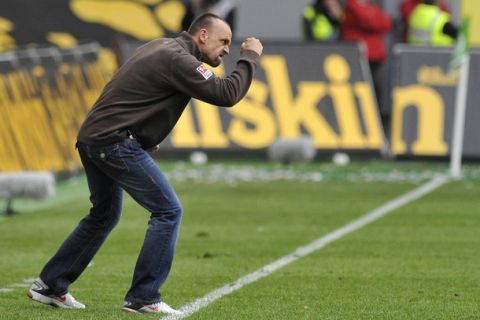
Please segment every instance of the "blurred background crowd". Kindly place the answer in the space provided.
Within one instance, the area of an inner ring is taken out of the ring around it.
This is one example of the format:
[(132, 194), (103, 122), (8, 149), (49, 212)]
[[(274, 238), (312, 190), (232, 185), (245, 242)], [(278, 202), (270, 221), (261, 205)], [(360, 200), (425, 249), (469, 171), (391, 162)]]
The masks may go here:
[[(235, 46), (247, 37), (255, 36), (264, 42), (265, 54), (250, 93), (239, 108), (216, 115), (193, 100), (192, 114), (187, 114), (181, 132), (170, 141), (174, 149), (246, 150), (262, 151), (277, 139), (305, 134), (312, 136), (317, 150), (387, 150), (389, 143), (395, 155), (412, 153), (421, 156), (446, 156), (449, 150), (457, 77), (449, 74), (445, 68), (463, 22), (467, 17), (470, 22), (469, 44), (473, 47), (480, 45), (480, 1), (472, 0), (261, 0), (64, 0), (1, 0), (0, 5), (0, 53), (5, 52), (0, 63), (0, 77), (6, 85), (0, 104), (4, 109), (5, 123), (12, 124), (4, 129), (0, 153), (5, 155), (1, 162), (12, 161), (6, 168), (33, 168), (23, 162), (32, 159), (29, 144), (36, 146), (31, 137), (39, 137), (52, 130), (62, 148), (58, 155), (60, 168), (70, 167), (62, 159), (76, 158), (72, 144), (77, 128), (111, 74), (141, 44), (159, 37), (173, 37), (186, 30), (195, 17), (207, 12), (219, 15), (231, 25)], [(42, 102), (43, 127), (31, 127), (25, 119), (38, 105), (38, 96)], [(479, 156), (480, 151), (475, 142), (476, 129), (468, 129), (467, 155)], [(400, 61), (396, 49), (403, 46), (413, 48), (428, 47), (428, 53), (417, 52)], [(466, 127), (475, 125), (480, 114), (470, 107)], [(57, 111), (63, 127), (52, 127), (49, 121)], [(234, 47), (221, 72), (227, 71), (237, 51)], [(94, 42), (98, 47), (83, 47), (83, 53), (67, 51)], [(357, 112), (360, 107), (371, 108), (377, 113), (369, 118), (366, 111)], [(23, 89), (31, 87), (30, 82), (42, 82), (35, 92)], [(13, 140), (26, 145), (23, 157)], [(476, 90), (469, 90), (469, 104), (476, 100)], [(473, 65), (478, 63), (476, 50), (471, 50)], [(357, 85), (360, 80), (368, 84), (367, 92)], [(382, 125), (383, 132), (377, 134), (377, 122)], [(38, 150), (38, 160), (47, 155)], [(50, 158), (46, 163), (35, 167), (44, 167), (52, 163)], [(43, 85), (50, 85), (50, 91), (41, 89)], [(17, 104), (30, 111), (24, 114)], [(46, 51), (32, 51), (32, 49), (51, 48)], [(17, 160), (12, 160), (11, 154), (19, 154)], [(422, 90), (420, 94), (409, 89)], [(392, 116), (396, 107), (397, 117)]]
[(388, 74), (384, 68), (388, 61), (390, 48), (393, 43), (402, 42), (414, 45), (435, 46), (452, 46), (458, 35), (458, 27), (452, 16), (448, 3), (443, 0), (403, 0), (397, 4), (400, 15), (397, 20), (381, 7), (381, 1), (367, 0), (314, 0), (303, 10), (303, 36), (306, 41), (358, 41), (365, 45), (365, 54), (369, 64), (381, 117), (384, 126), (388, 126), (389, 115), (388, 104)]

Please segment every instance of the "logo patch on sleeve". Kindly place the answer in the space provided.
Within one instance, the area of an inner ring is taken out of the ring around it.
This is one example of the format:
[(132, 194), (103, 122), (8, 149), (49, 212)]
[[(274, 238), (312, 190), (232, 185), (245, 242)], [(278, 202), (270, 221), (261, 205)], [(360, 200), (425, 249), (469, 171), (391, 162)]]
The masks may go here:
[(210, 78), (213, 74), (213, 73), (202, 64), (203, 65), (198, 66), (196, 69), (206, 80)]

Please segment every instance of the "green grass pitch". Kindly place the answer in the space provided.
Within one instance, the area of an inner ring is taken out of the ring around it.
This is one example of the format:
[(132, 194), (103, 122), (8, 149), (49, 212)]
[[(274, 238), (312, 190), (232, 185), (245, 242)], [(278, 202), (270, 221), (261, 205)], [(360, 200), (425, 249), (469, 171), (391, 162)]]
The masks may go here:
[[(222, 298), (193, 314), (188, 319), (468, 319), (480, 319), (480, 174), (479, 165), (465, 166), (465, 178), (461, 181), (452, 181), (423, 197), (391, 212), (384, 217), (271, 274)], [(327, 162), (284, 167), (259, 162), (245, 163), (216, 163), (200, 166), (168, 162), (159, 164), (169, 176), (184, 206), (184, 215), (172, 272), (162, 291), (163, 300), (175, 307), (180, 307), (246, 275), (341, 227), (397, 197), (416, 188), (438, 174), (447, 173), (447, 164), (435, 163), (379, 162), (355, 162), (345, 167), (336, 167)], [(42, 267), (64, 239), (89, 209), (88, 192), (84, 177), (58, 182), (56, 198), (44, 202), (16, 201), (13, 206), (24, 214), (0, 219), (0, 319), (129, 319), (136, 317), (159, 319), (159, 315), (129, 315), (121, 312), (123, 297), (130, 284), (135, 261), (144, 236), (149, 215), (126, 195), (122, 219), (90, 266), (70, 289), (76, 298), (87, 305), (86, 310), (60, 310), (31, 301), (26, 295), (30, 279), (36, 277)]]

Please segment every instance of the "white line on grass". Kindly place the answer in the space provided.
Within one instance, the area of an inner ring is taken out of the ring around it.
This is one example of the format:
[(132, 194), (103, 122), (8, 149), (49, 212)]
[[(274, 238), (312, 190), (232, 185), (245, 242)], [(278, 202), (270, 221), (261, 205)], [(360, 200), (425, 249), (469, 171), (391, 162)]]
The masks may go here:
[(36, 279), (34, 278), (26, 278), (28, 279), (23, 279), (22, 283), (16, 283), (9, 285), (8, 286), (4, 288), (0, 288), (0, 293), (7, 293), (12, 291), (16, 288), (30, 287), (31, 283)]
[(411, 191), (388, 202), (368, 213), (340, 228), (320, 238), (305, 246), (300, 247), (291, 253), (235, 281), (215, 290), (200, 298), (180, 308), (182, 315), (172, 315), (161, 318), (163, 320), (170, 320), (186, 318), (201, 309), (209, 305), (215, 301), (249, 284), (267, 276), (291, 263), (316, 251), (324, 247), (330, 243), (371, 223), (379, 219), (388, 213), (421, 197), (435, 190), (450, 180), (447, 176), (439, 176)]

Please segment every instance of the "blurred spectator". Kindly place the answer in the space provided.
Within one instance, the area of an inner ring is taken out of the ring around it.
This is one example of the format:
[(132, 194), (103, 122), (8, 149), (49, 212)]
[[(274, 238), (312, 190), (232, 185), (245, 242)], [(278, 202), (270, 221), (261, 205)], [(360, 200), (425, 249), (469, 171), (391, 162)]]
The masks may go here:
[(312, 4), (306, 7), (303, 12), (303, 32), (305, 40), (322, 41), (333, 41), (338, 39), (338, 31), (343, 15), (343, 10), (338, 0), (315, 0)]
[(387, 82), (382, 71), (382, 68), (387, 58), (388, 54), (385, 42), (385, 38), (391, 30), (392, 26), (391, 18), (372, 0), (348, 0), (344, 10), (344, 18), (341, 26), (340, 39), (348, 41), (359, 41), (365, 44), (366, 54), (369, 63), (377, 101), (382, 119), (385, 125), (388, 117), (385, 100), (386, 94), (386, 89), (385, 85)]
[(236, 4), (237, 0), (186, 0), (184, 3), (186, 10), (185, 16), (182, 20), (182, 29), (187, 30), (195, 18), (205, 13), (212, 13), (218, 16), (224, 20), (228, 23), (233, 33), (235, 28), (236, 8)]
[[(406, 42), (408, 41), (408, 22), (411, 14), (415, 8), (418, 4), (422, 3), (422, 0), (403, 0), (399, 7), (400, 11), (401, 19), (402, 23), (403, 41)], [(438, 1), (438, 5), (442, 11), (447, 12), (445, 13), (450, 13), (450, 10), (447, 3), (443, 0)]]
[[(415, 8), (418, 4), (422, 3), (422, 0), (403, 0), (400, 5), (400, 12), (402, 21), (404, 25), (408, 25), (408, 21), (411, 14)], [(445, 1), (441, 0), (439, 2), (438, 0), (438, 5), (441, 10), (445, 12), (450, 13), (450, 10), (447, 3)]]
[(452, 23), (450, 14), (440, 9), (438, 0), (424, 0), (416, 6), (412, 12), (408, 20), (408, 43), (421, 45), (442, 46), (448, 46), (453, 44), (458, 34), (458, 27)]

